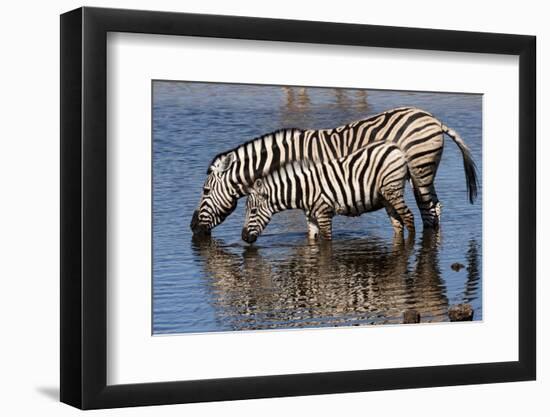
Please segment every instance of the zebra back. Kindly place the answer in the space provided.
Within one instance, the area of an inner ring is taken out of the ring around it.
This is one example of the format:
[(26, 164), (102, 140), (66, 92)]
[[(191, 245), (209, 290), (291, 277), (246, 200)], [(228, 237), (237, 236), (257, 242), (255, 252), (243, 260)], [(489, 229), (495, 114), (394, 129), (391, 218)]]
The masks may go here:
[[(213, 159), (208, 172), (219, 162), (232, 155), (234, 160), (231, 178), (237, 185), (248, 186), (257, 178), (264, 176), (286, 163), (297, 160), (325, 161), (343, 157), (375, 141), (391, 141), (397, 144), (407, 155), (410, 160), (419, 165), (429, 163), (438, 164), (438, 153), (442, 150), (441, 123), (429, 113), (413, 107), (403, 107), (388, 111), (332, 129), (306, 130), (294, 128), (277, 130), (249, 141), (229, 151), (219, 154)], [(438, 135), (441, 139), (432, 143)]]
[[(277, 212), (286, 209), (311, 209), (321, 194), (325, 195), (331, 202), (344, 206), (352, 212), (358, 213), (364, 210), (366, 201), (373, 207), (377, 196), (377, 192), (383, 182), (389, 182), (402, 179), (404, 175), (408, 175), (407, 163), (403, 153), (394, 143), (375, 142), (346, 156), (328, 161), (315, 162), (308, 160), (298, 160), (287, 163), (258, 180), (256, 185), (266, 194), (273, 212)], [(249, 193), (254, 191), (249, 189)]]

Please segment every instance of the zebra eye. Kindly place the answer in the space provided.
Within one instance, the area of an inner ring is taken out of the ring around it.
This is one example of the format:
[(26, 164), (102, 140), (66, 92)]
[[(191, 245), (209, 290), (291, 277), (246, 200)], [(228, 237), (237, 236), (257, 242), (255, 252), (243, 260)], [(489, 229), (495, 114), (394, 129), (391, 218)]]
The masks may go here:
[(203, 192), (204, 195), (208, 195), (210, 191), (210, 188), (206, 187), (204, 187)]
[(257, 213), (257, 208), (252, 208), (250, 211), (250, 212), (252, 215), (256, 215)]

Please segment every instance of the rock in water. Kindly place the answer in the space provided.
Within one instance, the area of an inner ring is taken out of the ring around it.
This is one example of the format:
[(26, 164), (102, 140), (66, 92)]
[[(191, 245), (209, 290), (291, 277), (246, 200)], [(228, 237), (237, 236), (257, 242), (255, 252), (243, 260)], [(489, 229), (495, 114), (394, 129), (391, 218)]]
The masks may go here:
[(462, 321), (472, 321), (474, 313), (472, 306), (469, 304), (457, 304), (449, 307), (448, 312), (449, 318), (451, 322)]
[(403, 316), (403, 323), (406, 324), (411, 324), (420, 323), (420, 314), (417, 310), (413, 309), (409, 309), (404, 311)]
[(457, 272), (464, 268), (464, 265), (460, 263), (456, 262), (451, 265), (451, 269), (452, 269)]

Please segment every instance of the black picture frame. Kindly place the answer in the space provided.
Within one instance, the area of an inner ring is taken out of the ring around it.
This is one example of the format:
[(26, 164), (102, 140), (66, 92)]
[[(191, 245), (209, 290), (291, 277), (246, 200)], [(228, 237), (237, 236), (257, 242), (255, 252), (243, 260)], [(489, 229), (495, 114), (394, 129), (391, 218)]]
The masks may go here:
[[(61, 14), (61, 354), (61, 401), (82, 409), (102, 408), (290, 396), (532, 380), (536, 378), (536, 93), (536, 38), (532, 36), (408, 28), (242, 17), (94, 8), (85, 7)], [(107, 311), (107, 179), (106, 42), (108, 32), (122, 32), (328, 44), (517, 55), (519, 59), (519, 311), (519, 361), (507, 362), (265, 376), (119, 385), (107, 385)]]

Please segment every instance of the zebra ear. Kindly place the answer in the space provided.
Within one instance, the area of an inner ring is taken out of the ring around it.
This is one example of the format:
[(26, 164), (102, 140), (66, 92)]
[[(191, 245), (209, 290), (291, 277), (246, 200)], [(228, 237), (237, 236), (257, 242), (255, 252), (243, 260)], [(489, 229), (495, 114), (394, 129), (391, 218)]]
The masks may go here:
[(220, 172), (224, 172), (227, 171), (236, 160), (236, 156), (234, 152), (231, 152), (222, 159), (220, 163), (219, 170)]

